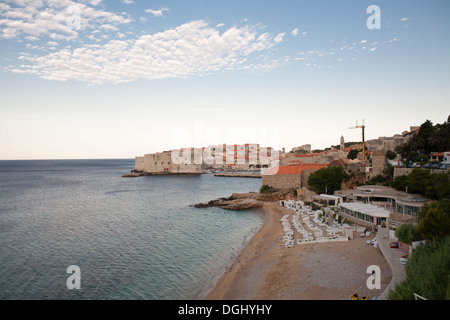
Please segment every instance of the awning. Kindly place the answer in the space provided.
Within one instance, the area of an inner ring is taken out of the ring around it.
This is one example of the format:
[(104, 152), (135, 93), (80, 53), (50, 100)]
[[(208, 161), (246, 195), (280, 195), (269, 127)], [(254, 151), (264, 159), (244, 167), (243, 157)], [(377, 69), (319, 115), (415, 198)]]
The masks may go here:
[(373, 217), (382, 218), (388, 218), (389, 216), (389, 211), (385, 209), (369, 204), (357, 203), (340, 203), (339, 206), (355, 212), (359, 212), (360, 213), (369, 215)]

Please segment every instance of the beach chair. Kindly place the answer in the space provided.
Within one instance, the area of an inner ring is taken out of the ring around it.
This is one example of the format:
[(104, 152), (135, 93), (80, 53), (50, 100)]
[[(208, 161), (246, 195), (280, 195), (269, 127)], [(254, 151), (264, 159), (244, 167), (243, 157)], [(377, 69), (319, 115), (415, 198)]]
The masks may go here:
[(357, 293), (353, 293), (349, 298), (348, 300), (358, 300), (359, 298)]

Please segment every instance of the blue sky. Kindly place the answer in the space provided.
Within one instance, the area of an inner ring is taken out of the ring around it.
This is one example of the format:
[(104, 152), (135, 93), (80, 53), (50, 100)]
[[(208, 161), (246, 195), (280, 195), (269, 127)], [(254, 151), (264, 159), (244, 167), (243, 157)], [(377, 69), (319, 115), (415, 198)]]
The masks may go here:
[[(254, 143), (286, 149), (309, 143), (313, 149), (338, 144), (341, 134), (348, 141), (359, 141), (362, 133), (348, 128), (365, 119), (367, 140), (399, 133), (428, 119), (435, 123), (443, 123), (449, 115), (450, 87), (450, 21), (450, 3), (446, 1), (149, 1), (55, 0), (43, 1), (7, 0), (0, 4), (0, 159), (123, 158), (182, 147), (198, 147), (224, 143)], [(380, 7), (381, 29), (368, 29), (366, 23), (371, 14), (366, 11), (371, 4)]]

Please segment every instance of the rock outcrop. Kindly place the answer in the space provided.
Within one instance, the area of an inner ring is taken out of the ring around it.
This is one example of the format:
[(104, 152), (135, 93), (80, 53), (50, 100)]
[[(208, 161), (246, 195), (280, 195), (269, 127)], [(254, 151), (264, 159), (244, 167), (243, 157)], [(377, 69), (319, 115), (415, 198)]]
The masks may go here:
[(262, 207), (263, 203), (255, 199), (241, 198), (236, 198), (231, 197), (226, 199), (223, 198), (216, 200), (209, 201), (207, 204), (202, 203), (194, 205), (194, 207), (198, 208), (219, 207), (228, 210), (242, 210), (258, 208)]
[(229, 210), (242, 210), (258, 208), (262, 207), (264, 202), (271, 202), (275, 201), (284, 200), (290, 198), (290, 191), (280, 191), (268, 194), (263, 194), (255, 192), (243, 193), (234, 193), (228, 198), (222, 198), (215, 200), (210, 201), (207, 203), (200, 203), (193, 206), (199, 208), (218, 207)]

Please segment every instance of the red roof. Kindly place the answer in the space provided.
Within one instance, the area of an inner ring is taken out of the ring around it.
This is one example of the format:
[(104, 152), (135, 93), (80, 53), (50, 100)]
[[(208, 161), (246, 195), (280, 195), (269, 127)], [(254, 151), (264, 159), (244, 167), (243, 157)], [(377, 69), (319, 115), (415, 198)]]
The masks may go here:
[(341, 158), (342, 159), (337, 159), (332, 161), (327, 165), (329, 166), (345, 166), (352, 163), (352, 162), (347, 159)]

